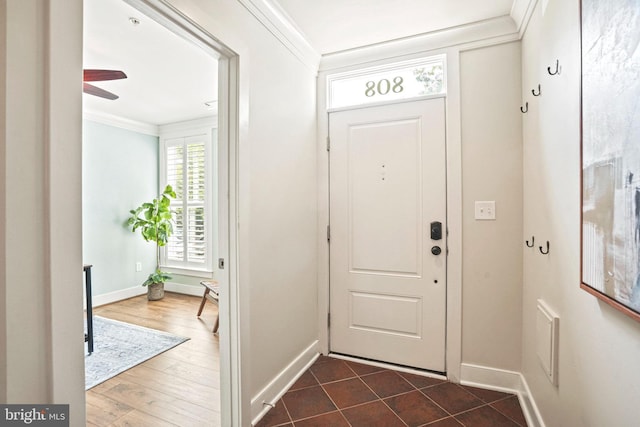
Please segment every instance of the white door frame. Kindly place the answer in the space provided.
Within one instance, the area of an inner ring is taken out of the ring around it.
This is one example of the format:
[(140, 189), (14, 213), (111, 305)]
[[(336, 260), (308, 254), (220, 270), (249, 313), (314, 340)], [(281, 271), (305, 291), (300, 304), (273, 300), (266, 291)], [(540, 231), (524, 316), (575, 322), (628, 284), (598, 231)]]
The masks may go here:
[(322, 353), (327, 355), (329, 346), (329, 333), (327, 322), (329, 311), (329, 248), (326, 236), (329, 219), (329, 157), (326, 143), (329, 133), (329, 110), (327, 104), (327, 75), (353, 70), (431, 55), (446, 54), (447, 60), (446, 68), (447, 72), (446, 119), (447, 218), (448, 230), (447, 242), (449, 251), (447, 262), (446, 343), (446, 372), (449, 380), (459, 383), (462, 359), (462, 159), (460, 112), (459, 46), (427, 52), (423, 51), (401, 57), (384, 58), (371, 62), (369, 57), (360, 64), (353, 64), (331, 69), (321, 69), (318, 78), (318, 146), (317, 151), (318, 189), (318, 225), (317, 232), (318, 248), (318, 308), (319, 346)]
[(218, 223), (219, 257), (225, 259), (225, 268), (221, 270), (218, 279), (221, 283), (220, 292), (220, 364), (221, 426), (241, 425), (243, 421), (241, 366), (241, 346), (238, 247), (238, 176), (239, 102), (238, 55), (201, 27), (179, 11), (161, 0), (123, 0), (165, 27), (218, 58), (218, 169), (219, 219)]

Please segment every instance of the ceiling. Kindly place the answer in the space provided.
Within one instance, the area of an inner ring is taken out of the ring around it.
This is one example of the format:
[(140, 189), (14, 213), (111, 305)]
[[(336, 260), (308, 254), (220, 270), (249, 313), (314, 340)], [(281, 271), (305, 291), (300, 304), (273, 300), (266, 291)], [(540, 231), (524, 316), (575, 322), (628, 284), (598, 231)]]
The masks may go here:
[[(153, 125), (158, 125), (215, 115), (218, 109), (208, 109), (203, 103), (217, 99), (217, 62), (214, 57), (151, 20), (121, 0), (85, 0), (84, 68), (123, 70), (128, 75), (128, 79), (91, 83), (96, 86), (119, 95), (119, 99), (112, 101), (85, 94), (83, 97), (85, 112), (123, 118)], [(266, 0), (279, 4), (316, 51), (322, 54), (331, 53), (503, 16), (510, 14), (514, 0)], [(136, 25), (129, 21), (132, 16), (141, 22)]]
[[(218, 111), (209, 109), (203, 103), (217, 99), (217, 60), (205, 51), (180, 37), (145, 16), (121, 0), (84, 0), (84, 69), (115, 69), (125, 71), (127, 79), (90, 83), (120, 96), (118, 100), (108, 100), (83, 93), (84, 108), (86, 112), (123, 118), (153, 125), (159, 125), (214, 115)], [(141, 22), (137, 26), (129, 21), (132, 16)]]
[(292, 19), (316, 51), (325, 54), (444, 29), (502, 16), (509, 16), (514, 0), (321, 0), (276, 0)]

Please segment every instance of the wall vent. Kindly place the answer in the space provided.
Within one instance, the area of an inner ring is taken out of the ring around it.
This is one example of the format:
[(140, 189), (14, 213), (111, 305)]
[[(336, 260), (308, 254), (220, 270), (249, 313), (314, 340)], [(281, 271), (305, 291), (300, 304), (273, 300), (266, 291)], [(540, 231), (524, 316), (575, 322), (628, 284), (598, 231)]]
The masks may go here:
[(559, 317), (547, 306), (545, 302), (540, 299), (537, 300), (536, 329), (536, 345), (537, 353), (541, 366), (550, 382), (557, 386), (558, 384), (558, 347)]

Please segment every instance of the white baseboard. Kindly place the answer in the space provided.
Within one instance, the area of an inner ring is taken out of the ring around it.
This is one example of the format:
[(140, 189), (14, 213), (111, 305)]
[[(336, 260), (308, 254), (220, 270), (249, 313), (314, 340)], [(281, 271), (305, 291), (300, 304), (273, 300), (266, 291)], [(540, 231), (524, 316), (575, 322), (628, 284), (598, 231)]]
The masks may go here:
[[(93, 307), (96, 307), (120, 301), (145, 294), (147, 292), (147, 288), (142, 286), (136, 286), (99, 295), (95, 295), (92, 297), (93, 303)], [(167, 282), (165, 285), (165, 291), (173, 292), (187, 295), (198, 296), (202, 296), (204, 288), (200, 286), (186, 285), (184, 284)], [(86, 299), (83, 307), (86, 311)]]
[(532, 396), (527, 383), (523, 375), (518, 372), (499, 369), (464, 363), (461, 366), (461, 373), (460, 384), (492, 390), (516, 394), (517, 395), (526, 420), (529, 427), (545, 427), (542, 417)]
[[(96, 307), (112, 303), (134, 297), (145, 294), (147, 291), (146, 287), (140, 286), (136, 286), (134, 287), (128, 288), (99, 295), (95, 295), (92, 297), (93, 307)], [(84, 309), (86, 309), (86, 301), (85, 305)]]
[(319, 355), (319, 342), (316, 340), (302, 352), (287, 366), (266, 386), (251, 399), (251, 411), (252, 425), (256, 425), (275, 404), (282, 396), (315, 361)]
[(462, 363), (460, 380), (461, 384), (473, 386), (477, 385), (481, 387), (493, 390), (513, 393), (517, 393), (520, 389), (521, 379), (520, 373), (516, 372), (470, 364)]
[(544, 421), (532, 395), (525, 378), (521, 375), (522, 382), (521, 383), (521, 389), (518, 395), (521, 406), (529, 427), (546, 427)]
[(198, 296), (202, 297), (204, 291), (204, 287), (202, 286), (187, 285), (179, 283), (169, 282), (165, 282), (165, 291), (168, 291), (187, 295)]

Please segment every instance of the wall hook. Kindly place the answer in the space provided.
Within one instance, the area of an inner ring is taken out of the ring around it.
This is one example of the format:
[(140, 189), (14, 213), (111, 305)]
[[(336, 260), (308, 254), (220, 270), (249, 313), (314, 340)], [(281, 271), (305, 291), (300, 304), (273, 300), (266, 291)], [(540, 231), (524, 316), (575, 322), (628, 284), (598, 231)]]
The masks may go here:
[(520, 109), (523, 114), (528, 112), (528, 102), (525, 103), (525, 108), (521, 107)]
[(546, 251), (544, 251), (542, 246), (539, 246), (539, 249), (541, 253), (546, 255), (547, 254), (549, 253), (549, 247), (550, 245), (548, 240), (546, 243)]
[(535, 89), (531, 89), (533, 90), (531, 91), (534, 96), (536, 96), (536, 97), (541, 95), (541, 86), (539, 83), (538, 88), (537, 94)]
[(535, 236), (532, 236), (531, 240), (531, 244), (530, 245), (528, 240), (526, 240), (526, 246), (531, 248), (534, 247)]
[(551, 67), (547, 67), (548, 73), (551, 75), (556, 75), (560, 74), (561, 68), (559, 65), (559, 60), (556, 60), (556, 63), (555, 72), (552, 72)]

